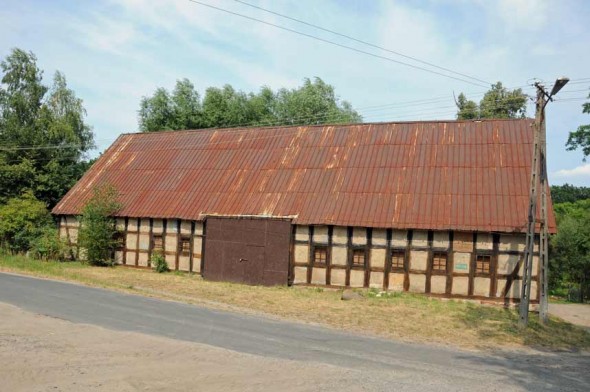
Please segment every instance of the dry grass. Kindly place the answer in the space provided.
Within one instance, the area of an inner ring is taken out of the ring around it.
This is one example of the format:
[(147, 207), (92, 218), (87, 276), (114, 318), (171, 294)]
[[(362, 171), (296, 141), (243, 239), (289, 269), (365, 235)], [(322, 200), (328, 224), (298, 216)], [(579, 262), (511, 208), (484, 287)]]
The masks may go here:
[(220, 308), (259, 313), (282, 318), (327, 325), (333, 327), (404, 340), (454, 345), (470, 348), (512, 347), (517, 346), (542, 347), (553, 349), (590, 349), (590, 334), (583, 330), (557, 318), (552, 318), (547, 326), (538, 323), (536, 317), (531, 316), (530, 328), (522, 332), (517, 325), (517, 314), (512, 310), (463, 302), (432, 299), (424, 296), (401, 293), (389, 293), (378, 296), (376, 292), (363, 290), (363, 299), (342, 302), (340, 290), (300, 287), (266, 287), (204, 281), (200, 276), (182, 273), (157, 274), (151, 271), (119, 267), (91, 267), (77, 262), (65, 263), (34, 261), (23, 257), (5, 256), (0, 258), (0, 270), (80, 282), (84, 284)]

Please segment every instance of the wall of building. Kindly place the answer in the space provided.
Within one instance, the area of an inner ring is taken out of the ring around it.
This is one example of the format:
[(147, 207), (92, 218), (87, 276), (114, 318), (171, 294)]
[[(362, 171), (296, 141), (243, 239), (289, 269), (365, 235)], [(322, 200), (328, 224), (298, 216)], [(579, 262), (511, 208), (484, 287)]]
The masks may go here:
[[(513, 301), (520, 299), (520, 283), (523, 273), (522, 263), (525, 241), (524, 234), (500, 234), (465, 232), (413, 230), (393, 230), (352, 227), (324, 226), (296, 226), (293, 254), (293, 284), (324, 285), (342, 287), (368, 287), (384, 290), (405, 291), (451, 297), (484, 298)], [(538, 300), (538, 287), (539, 261), (537, 241), (535, 248), (533, 267), (532, 298)], [(364, 264), (359, 262), (364, 256)]]
[[(374, 229), (358, 227), (295, 225), (292, 250), (290, 283), (340, 287), (365, 287), (383, 290), (404, 291), (450, 297), (481, 298), (513, 301), (520, 299), (520, 285), (525, 238), (524, 234), (501, 234), (443, 231)], [(117, 218), (117, 229), (122, 233), (121, 244), (113, 256), (118, 264), (137, 267), (151, 267), (150, 262), (151, 255), (159, 244), (171, 270), (200, 273), (203, 259), (204, 227), (202, 222), (161, 219)], [(79, 224), (75, 216), (61, 216), (60, 221), (60, 235), (73, 245), (77, 244)], [(538, 299), (539, 293), (538, 280), (539, 270), (537, 241), (533, 261), (532, 299)], [(74, 256), (83, 258), (83, 251), (76, 248)], [(487, 270), (482, 271), (481, 266), (487, 262)]]
[[(151, 267), (151, 259), (153, 252), (158, 251), (163, 254), (170, 269), (182, 271), (200, 273), (202, 262), (204, 229), (202, 222), (185, 221), (174, 219), (127, 218), (116, 218), (116, 228), (121, 234), (119, 241), (120, 245), (113, 255), (116, 263), (136, 267)], [(75, 216), (60, 216), (59, 231), (61, 237), (67, 239), (70, 244), (75, 247), (75, 258), (83, 258), (83, 249), (78, 249), (77, 244), (79, 222)]]

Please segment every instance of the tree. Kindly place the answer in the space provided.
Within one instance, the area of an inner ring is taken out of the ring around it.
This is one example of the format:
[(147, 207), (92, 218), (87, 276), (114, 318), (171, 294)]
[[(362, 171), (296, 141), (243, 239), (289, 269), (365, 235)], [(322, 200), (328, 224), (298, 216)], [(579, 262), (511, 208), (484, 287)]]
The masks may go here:
[(561, 270), (566, 281), (578, 283), (579, 287), (580, 302), (584, 302), (584, 293), (587, 289), (586, 285), (590, 278), (590, 210), (586, 210), (581, 216), (567, 215), (560, 219), (558, 227), (558, 232), (552, 239), (553, 262), (554, 266), (552, 270)]
[(112, 258), (111, 256), (117, 244), (115, 236), (117, 232), (114, 221), (112, 217), (121, 207), (118, 201), (118, 194), (115, 188), (107, 185), (95, 187), (92, 196), (84, 206), (81, 217), (79, 233), (78, 244), (85, 254), (87, 261), (93, 265), (107, 265), (111, 263)]
[(247, 93), (236, 90), (230, 85), (226, 85), (221, 88), (213, 87), (206, 88), (203, 100), (188, 79), (178, 80), (172, 94), (162, 88), (157, 89), (151, 97), (143, 97), (140, 104), (139, 117), (139, 129), (145, 132), (173, 129), (191, 129), (213, 127), (231, 127), (251, 125), (295, 125), (360, 122), (362, 118), (348, 102), (339, 100), (335, 93), (334, 88), (319, 78), (313, 80), (305, 79), (302, 87), (291, 89), (281, 89), (276, 92), (266, 86), (262, 87), (258, 93)]
[(36, 197), (29, 191), (18, 197), (9, 199), (8, 202), (0, 207), (0, 247), (13, 253), (25, 253), (30, 249), (34, 242), (43, 232), (47, 227), (51, 227), (53, 223), (51, 216), (46, 208), (45, 203), (35, 198)]
[(40, 200), (44, 202), (51, 208), (81, 176), (86, 167), (84, 163), (85, 153), (93, 147), (93, 135), (91, 127), (84, 122), (86, 114), (82, 102), (68, 86), (64, 75), (59, 72), (55, 73), (51, 87), (43, 86), (42, 79), (43, 72), (37, 67), (37, 60), (33, 53), (15, 49), (0, 63), (2, 74), (0, 89), (0, 204), (29, 190)]
[[(570, 132), (566, 145), (568, 151), (572, 151), (581, 148), (584, 156), (584, 161), (590, 154), (590, 124), (578, 126), (578, 130)], [(590, 114), (590, 102), (583, 103), (583, 113)], [(590, 99), (590, 92), (587, 98)]]
[(508, 118), (524, 118), (526, 114), (526, 108), (527, 96), (520, 88), (511, 91), (504, 87), (501, 82), (496, 82), (489, 91), (485, 93), (479, 104), (471, 100), (468, 100), (463, 93), (460, 94), (456, 103), (458, 108), (457, 119), (463, 120), (466, 119), (491, 118), (507, 119)]
[(551, 197), (553, 202), (556, 206), (561, 203), (567, 203), (565, 202), (573, 203), (579, 200), (590, 199), (590, 187), (578, 187), (567, 183), (561, 186), (551, 186)]

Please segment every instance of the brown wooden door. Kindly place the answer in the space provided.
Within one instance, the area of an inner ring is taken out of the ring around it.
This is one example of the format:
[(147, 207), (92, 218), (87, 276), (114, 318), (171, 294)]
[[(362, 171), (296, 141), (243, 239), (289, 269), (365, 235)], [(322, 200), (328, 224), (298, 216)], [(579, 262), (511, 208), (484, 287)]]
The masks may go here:
[(210, 280), (236, 282), (258, 285), (283, 285), (288, 283), (289, 261), (291, 234), (291, 221), (271, 219), (231, 218), (211, 217), (206, 220), (206, 231), (203, 276)]

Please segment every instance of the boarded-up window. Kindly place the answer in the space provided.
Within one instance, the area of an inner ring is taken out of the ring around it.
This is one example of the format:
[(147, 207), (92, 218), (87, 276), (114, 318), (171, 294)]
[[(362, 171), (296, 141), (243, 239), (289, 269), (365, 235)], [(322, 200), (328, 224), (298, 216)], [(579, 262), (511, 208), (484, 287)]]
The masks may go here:
[(447, 270), (447, 254), (444, 252), (434, 252), (433, 255), (432, 265), (432, 269), (433, 271), (446, 272)]
[(161, 235), (153, 235), (152, 242), (153, 246), (152, 247), (153, 250), (163, 250), (163, 236)]
[(405, 252), (403, 251), (394, 250), (391, 254), (391, 266), (392, 270), (399, 270), (404, 268), (404, 266)]
[(187, 237), (185, 236), (180, 238), (179, 243), (180, 252), (184, 255), (190, 255), (191, 241), (190, 237)]
[(353, 266), (358, 267), (365, 267), (365, 250), (363, 249), (354, 249), (353, 251), (352, 264)]
[(490, 272), (491, 256), (489, 255), (477, 255), (476, 264), (476, 271), (474, 272), (481, 274), (489, 274)]
[(313, 260), (314, 264), (316, 264), (325, 265), (327, 261), (327, 248), (325, 247), (315, 247), (314, 249)]

